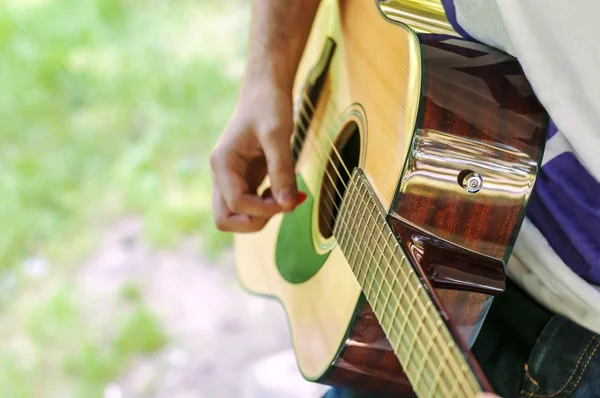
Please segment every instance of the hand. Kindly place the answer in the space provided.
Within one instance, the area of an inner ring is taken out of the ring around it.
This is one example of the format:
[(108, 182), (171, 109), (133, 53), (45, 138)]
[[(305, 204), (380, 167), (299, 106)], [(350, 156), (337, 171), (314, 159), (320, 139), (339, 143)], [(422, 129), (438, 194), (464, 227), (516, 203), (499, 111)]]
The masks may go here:
[(479, 398), (501, 398), (501, 397), (492, 393), (481, 393), (476, 397)]
[[(242, 88), (236, 110), (211, 155), (210, 161), (212, 170), (213, 196), (213, 211), (216, 227), (222, 231), (249, 232), (260, 230), (275, 213), (292, 211), (297, 206), (298, 196), (291, 154), (290, 139), (293, 128), (293, 121), (291, 93), (287, 93), (279, 89), (271, 82), (258, 79), (252, 79)], [(256, 191), (268, 172), (271, 188), (261, 195)]]

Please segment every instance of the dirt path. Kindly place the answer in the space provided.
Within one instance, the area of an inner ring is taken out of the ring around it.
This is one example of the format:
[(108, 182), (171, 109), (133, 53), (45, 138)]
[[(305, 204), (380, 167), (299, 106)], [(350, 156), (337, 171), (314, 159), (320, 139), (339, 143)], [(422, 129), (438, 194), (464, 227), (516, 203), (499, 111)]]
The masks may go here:
[(167, 398), (235, 397), (246, 398), (301, 398), (320, 397), (327, 388), (303, 381), (294, 360), (288, 329), (283, 309), (276, 301), (250, 296), (237, 285), (230, 253), (216, 263), (210, 263), (202, 256), (198, 244), (184, 241), (176, 251), (152, 251), (141, 239), (141, 226), (137, 219), (127, 219), (108, 229), (97, 253), (82, 267), (78, 280), (88, 295), (86, 302), (103, 304), (93, 309), (96, 318), (110, 318), (111, 309), (119, 302), (115, 298), (123, 283), (133, 283), (140, 288), (145, 302), (162, 320), (169, 338), (169, 346), (148, 358), (140, 358), (117, 380), (106, 388), (104, 398), (146, 397)]

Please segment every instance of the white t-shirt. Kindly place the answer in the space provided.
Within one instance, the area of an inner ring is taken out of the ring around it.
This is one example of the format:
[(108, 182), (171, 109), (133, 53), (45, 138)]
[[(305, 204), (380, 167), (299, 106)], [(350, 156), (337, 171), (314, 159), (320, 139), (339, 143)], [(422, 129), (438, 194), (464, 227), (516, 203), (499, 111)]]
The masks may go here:
[(596, 43), (600, 35), (600, 24), (596, 23), (600, 12), (600, 0), (442, 0), (448, 18), (458, 33), (507, 52), (518, 59), (538, 98), (551, 116), (551, 126), (542, 165), (523, 225), (507, 268), (508, 275), (545, 306), (600, 334), (600, 221), (600, 72), (600, 46)]

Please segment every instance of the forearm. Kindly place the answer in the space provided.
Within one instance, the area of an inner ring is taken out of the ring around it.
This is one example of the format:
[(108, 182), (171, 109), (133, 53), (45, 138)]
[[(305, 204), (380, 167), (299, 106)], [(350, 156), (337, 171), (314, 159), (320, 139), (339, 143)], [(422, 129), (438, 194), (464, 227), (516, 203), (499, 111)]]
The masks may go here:
[(252, 16), (251, 32), (247, 67), (245, 80), (264, 80), (275, 85), (280, 89), (291, 94), (295, 76), (320, 0), (254, 0)]

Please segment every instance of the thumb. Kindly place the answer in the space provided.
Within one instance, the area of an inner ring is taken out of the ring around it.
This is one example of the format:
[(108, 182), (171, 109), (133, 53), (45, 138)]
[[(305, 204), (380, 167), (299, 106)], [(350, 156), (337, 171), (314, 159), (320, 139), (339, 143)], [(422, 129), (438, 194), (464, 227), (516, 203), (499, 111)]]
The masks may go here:
[(268, 174), (271, 182), (271, 188), (274, 198), (285, 211), (292, 211), (295, 207), (297, 203), (297, 190), (296, 181), (292, 159), (290, 141), (288, 135), (281, 132), (269, 134), (263, 138), (261, 143), (266, 158)]

